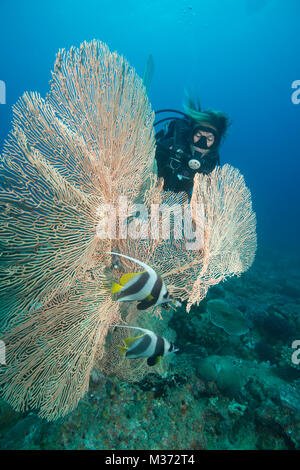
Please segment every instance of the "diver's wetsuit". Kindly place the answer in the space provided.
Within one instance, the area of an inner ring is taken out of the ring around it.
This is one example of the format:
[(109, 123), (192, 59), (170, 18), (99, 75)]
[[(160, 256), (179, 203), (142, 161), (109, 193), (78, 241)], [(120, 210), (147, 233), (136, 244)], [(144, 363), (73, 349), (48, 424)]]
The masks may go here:
[[(201, 157), (201, 152), (195, 151), (193, 156), (190, 146), (192, 135), (192, 131), (191, 124), (185, 119), (178, 119), (170, 122), (166, 131), (162, 130), (156, 135), (156, 141), (157, 145), (156, 152), (156, 156), (158, 172), (158, 176), (164, 178), (164, 189), (176, 192), (184, 191), (191, 195), (193, 184), (193, 180), (195, 173), (203, 173), (207, 174), (211, 172), (219, 162), (219, 155), (218, 150), (210, 150), (205, 156)], [(190, 160), (197, 160), (201, 167), (197, 169), (192, 169), (189, 165)]]

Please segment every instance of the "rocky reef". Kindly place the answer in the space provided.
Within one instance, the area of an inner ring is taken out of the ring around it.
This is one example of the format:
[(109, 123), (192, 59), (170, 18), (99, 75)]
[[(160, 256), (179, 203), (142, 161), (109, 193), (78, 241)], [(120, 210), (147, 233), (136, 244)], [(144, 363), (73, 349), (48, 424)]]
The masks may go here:
[[(259, 253), (253, 267), (239, 278), (232, 279), (210, 289), (207, 296), (198, 307), (193, 306), (189, 314), (185, 312), (184, 306), (169, 316), (169, 327), (176, 335), (176, 344), (181, 350), (170, 357), (168, 369), (163, 374), (154, 371), (139, 382), (127, 383), (113, 377), (106, 377), (95, 368), (91, 374), (89, 391), (80, 402), (78, 408), (66, 417), (50, 423), (40, 418), (32, 411), (22, 415), (15, 412), (4, 402), (0, 402), (0, 449), (103, 449), (107, 450), (138, 449), (162, 450), (167, 449), (300, 449), (300, 367), (292, 357), (295, 350), (292, 346), (293, 341), (300, 340), (300, 317), (299, 264), (295, 257), (264, 252)], [(230, 328), (231, 313), (240, 319)]]

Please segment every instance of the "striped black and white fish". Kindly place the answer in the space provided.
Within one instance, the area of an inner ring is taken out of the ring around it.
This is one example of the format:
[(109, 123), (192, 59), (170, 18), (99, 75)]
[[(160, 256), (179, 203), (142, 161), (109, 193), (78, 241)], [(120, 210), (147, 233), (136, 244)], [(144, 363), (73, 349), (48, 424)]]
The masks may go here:
[(126, 338), (124, 341), (125, 346), (117, 345), (120, 349), (121, 354), (124, 354), (128, 358), (147, 358), (147, 363), (149, 366), (153, 366), (160, 362), (161, 358), (169, 354), (180, 350), (172, 343), (171, 343), (166, 339), (156, 334), (150, 330), (138, 327), (117, 325), (108, 325), (112, 327), (125, 328), (140, 330), (143, 334), (139, 336)]
[(120, 280), (121, 283), (113, 282), (111, 289), (111, 294), (117, 294), (117, 300), (121, 302), (132, 301), (139, 301), (137, 307), (139, 310), (143, 310), (155, 305), (165, 304), (173, 300), (172, 299), (161, 277), (150, 267), (146, 264), (138, 260), (125, 255), (113, 252), (105, 252), (107, 253), (126, 258), (142, 266), (146, 270), (136, 273), (128, 273), (123, 275)]

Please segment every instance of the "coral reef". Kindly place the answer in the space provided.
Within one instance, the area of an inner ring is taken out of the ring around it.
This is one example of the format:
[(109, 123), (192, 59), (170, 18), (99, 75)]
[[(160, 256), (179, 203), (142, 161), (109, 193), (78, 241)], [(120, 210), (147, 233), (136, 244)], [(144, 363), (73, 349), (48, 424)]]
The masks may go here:
[(224, 329), (227, 333), (231, 335), (235, 335), (239, 336), (247, 333), (249, 330), (247, 323), (239, 310), (235, 307), (231, 307), (228, 303), (223, 300), (219, 299), (209, 300), (207, 304), (207, 308), (210, 314), (210, 319), (213, 324), (219, 327)]
[[(211, 324), (206, 308), (207, 302), (202, 302), (199, 306), (193, 306), (187, 317), (183, 308), (175, 313), (168, 312), (168, 316), (158, 323), (168, 322), (169, 332), (176, 336), (176, 344), (180, 344), (180, 350), (171, 360), (167, 371), (149, 374), (137, 382), (129, 383), (114, 376), (107, 377), (98, 369), (92, 369), (88, 391), (72, 413), (54, 422), (48, 422), (32, 412), (16, 413), (6, 402), (0, 401), (0, 449), (161, 449), (222, 449), (241, 450), (250, 449), (265, 450), (300, 449), (300, 401), (299, 372), (295, 378), (281, 378), (281, 362), (282, 340), (274, 338), (271, 348), (277, 351), (271, 364), (260, 358), (255, 346), (261, 341), (268, 342), (268, 334), (254, 325), (250, 331), (241, 337), (230, 336), (222, 329)], [(244, 306), (246, 315), (253, 319), (253, 310), (257, 308), (267, 316), (269, 306), (274, 303), (273, 284), (282, 280), (282, 271), (276, 267), (280, 259), (283, 264), (286, 254), (277, 254), (272, 257), (260, 256), (244, 277), (229, 280), (208, 292), (208, 299), (217, 298), (227, 299), (231, 305)], [(282, 305), (281, 311), (289, 311), (289, 318), (292, 323), (299, 309), (297, 298), (287, 298), (280, 294), (275, 301)], [(289, 261), (288, 275), (291, 283), (297, 282), (298, 271), (293, 274), (293, 262)], [(199, 376), (204, 370), (200, 361), (210, 365), (211, 376)], [(294, 339), (300, 338), (300, 328), (295, 327)], [(268, 283), (263, 274), (268, 271)]]
[[(116, 237), (110, 225), (110, 237), (103, 237), (106, 209), (116, 208), (124, 197), (132, 204), (142, 202), (148, 214), (153, 205), (168, 207), (187, 204), (187, 195), (162, 192), (163, 183), (154, 176), (154, 143), (153, 114), (142, 81), (125, 59), (97, 40), (57, 53), (50, 90), (46, 100), (36, 93), (25, 93), (14, 107), (13, 128), (5, 144), (0, 167), (1, 178), (0, 197), (1, 213), (0, 242), (2, 248), (0, 274), (0, 332), (6, 347), (7, 363), (0, 367), (1, 396), (17, 410), (23, 412), (38, 410), (40, 416), (53, 421), (73, 411), (87, 391), (91, 372), (95, 367), (107, 375), (116, 375), (125, 380), (140, 380), (150, 371), (143, 361), (121, 361), (113, 346), (123, 339), (125, 333), (111, 331), (109, 325), (121, 322), (143, 326), (153, 321), (145, 316), (141, 325), (141, 313), (132, 305), (124, 310), (112, 301), (107, 284), (109, 278), (119, 278), (125, 269), (132, 273), (138, 268), (131, 262), (125, 262), (115, 268), (105, 252), (115, 250), (146, 262), (160, 273), (173, 296), (184, 302), (187, 310), (204, 299), (210, 286), (246, 271), (253, 262), (256, 250), (256, 219), (252, 210), (251, 195), (240, 172), (228, 165), (216, 169), (209, 176), (196, 174), (190, 208), (191, 224), (202, 226), (203, 244), (195, 249), (187, 248), (185, 240), (178, 239), (173, 231), (167, 241), (163, 236), (150, 238), (151, 220), (144, 218), (128, 223), (128, 229), (136, 235), (140, 227), (146, 230), (146, 237)], [(165, 210), (159, 218), (160, 228), (164, 228), (170, 219)], [(162, 334), (168, 327), (165, 321), (160, 329)]]

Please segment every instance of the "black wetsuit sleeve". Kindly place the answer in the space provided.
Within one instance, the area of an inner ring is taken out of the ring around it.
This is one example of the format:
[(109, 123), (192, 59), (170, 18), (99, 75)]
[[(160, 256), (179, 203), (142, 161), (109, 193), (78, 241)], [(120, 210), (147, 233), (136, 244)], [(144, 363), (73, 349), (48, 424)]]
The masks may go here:
[(165, 177), (164, 170), (168, 162), (170, 155), (170, 150), (169, 148), (172, 144), (172, 139), (168, 138), (157, 142), (156, 147), (156, 151), (155, 155), (157, 163), (158, 175), (160, 177)]
[(182, 150), (186, 153), (187, 152), (189, 152), (189, 148), (190, 132), (191, 132), (190, 125), (185, 119), (181, 120), (178, 120), (175, 122), (173, 134), (174, 140), (174, 144), (176, 148), (176, 150), (180, 148)]

